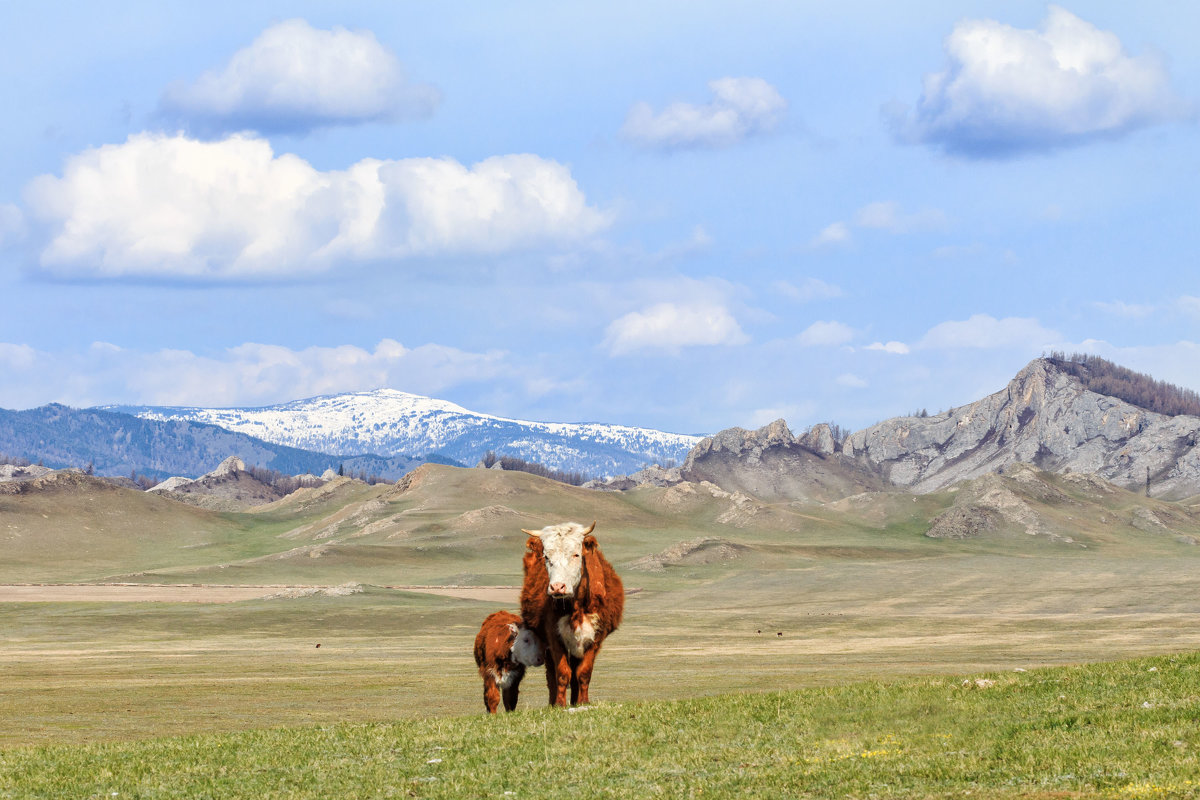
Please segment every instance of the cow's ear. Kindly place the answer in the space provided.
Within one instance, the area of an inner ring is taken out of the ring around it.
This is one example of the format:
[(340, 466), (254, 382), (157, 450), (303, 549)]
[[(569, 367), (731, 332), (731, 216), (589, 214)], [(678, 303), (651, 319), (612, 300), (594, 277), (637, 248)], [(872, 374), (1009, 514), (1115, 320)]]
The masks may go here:
[(595, 537), (588, 534), (583, 541), (583, 552), (584, 568), (587, 575), (588, 588), (592, 596), (600, 600), (604, 600), (606, 596), (606, 589), (604, 575), (599, 553), (598, 543)]
[(531, 533), (528, 539), (527, 538), (526, 547), (528, 551), (538, 554), (544, 552), (544, 546), (542, 540), (537, 536)]

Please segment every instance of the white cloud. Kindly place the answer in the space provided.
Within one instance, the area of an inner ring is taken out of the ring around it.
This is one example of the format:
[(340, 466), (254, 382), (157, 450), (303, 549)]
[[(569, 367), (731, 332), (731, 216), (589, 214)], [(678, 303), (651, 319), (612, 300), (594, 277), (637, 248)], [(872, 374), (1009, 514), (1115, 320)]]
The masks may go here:
[[(939, 209), (923, 209), (917, 212), (907, 213), (895, 201), (881, 201), (867, 204), (858, 210), (854, 217), (854, 226), (861, 229), (883, 230), (895, 234), (904, 234), (944, 228), (947, 223), (946, 215)], [(837, 221), (824, 228), (809, 244), (814, 247), (850, 244), (853, 239), (850, 226), (842, 221)]]
[(467, 167), (450, 158), (364, 159), (344, 170), (321, 172), (294, 154), (275, 155), (265, 139), (241, 135), (210, 143), (176, 135), (136, 134), (122, 144), (91, 148), (67, 159), (62, 176), (42, 175), (26, 186), (26, 200), (34, 221), (41, 224), (46, 244), (40, 253), (40, 267), (54, 275), (96, 278), (139, 277), (200, 280), (281, 279), (326, 271), (344, 263), (464, 254), (494, 254), (578, 242), (608, 225), (608, 216), (589, 205), (566, 166), (532, 155), (499, 155)]
[(977, 314), (964, 321), (949, 321), (938, 324), (929, 330), (916, 346), (922, 349), (1001, 348), (1015, 348), (1036, 352), (1048, 349), (1063, 340), (1058, 332), (1042, 327), (1036, 319), (1012, 317), (997, 319), (985, 314)]
[(844, 292), (840, 287), (810, 276), (797, 286), (787, 281), (777, 281), (773, 285), (776, 291), (798, 302), (805, 303), (819, 300), (834, 299), (844, 296)]
[(291, 19), (268, 27), (248, 46), (236, 52), (223, 68), (204, 73), (193, 83), (174, 83), (163, 93), (159, 111), (166, 117), (189, 123), (193, 129), (207, 133), (245, 130), (302, 132), (321, 126), (428, 117), (440, 102), (440, 93), (432, 86), (410, 83), (395, 55), (379, 43), (370, 31), (351, 31), (338, 26), (330, 30), (313, 29), (304, 19)]
[(906, 355), (911, 351), (907, 344), (897, 341), (889, 341), (885, 343), (881, 342), (876, 342), (869, 345), (864, 349), (875, 351), (879, 351), (891, 354), (902, 355)]
[(834, 222), (823, 229), (811, 242), (811, 246), (818, 247), (847, 244), (851, 241), (851, 235), (849, 227), (844, 222)]
[(853, 374), (847, 373), (838, 376), (835, 381), (838, 385), (850, 388), (868, 388), (870, 384), (866, 380)]
[(713, 95), (712, 101), (703, 105), (675, 101), (657, 114), (648, 103), (640, 102), (631, 107), (621, 131), (622, 136), (641, 146), (666, 149), (697, 147), (722, 147), (735, 144), (752, 135), (767, 133), (778, 127), (788, 103), (771, 84), (760, 78), (737, 78), (727, 77), (709, 82), (708, 86)]
[(145, 404), (223, 406), (268, 404), (324, 394), (392, 387), (423, 394), (435, 394), (451, 386), (493, 379), (511, 371), (504, 352), (473, 353), (431, 343), (410, 349), (393, 340), (384, 339), (373, 350), (351, 345), (294, 349), (276, 345), (248, 343), (208, 356), (184, 350), (135, 351), (99, 341), (81, 353), (43, 353), (27, 346), (0, 343), (0, 407), (26, 407), (54, 401), (80, 406), (116, 402)]
[(625, 315), (613, 321), (607, 328), (604, 345), (612, 355), (623, 355), (638, 351), (663, 351), (674, 354), (685, 347), (700, 346), (740, 345), (750, 341), (731, 313), (722, 305), (704, 302), (685, 304), (663, 302)]
[[(1092, 305), (1099, 310), (1112, 315), (1131, 319), (1144, 318), (1155, 312), (1157, 307), (1147, 304), (1133, 304), (1122, 301), (1103, 302), (1099, 300)], [(1181, 305), (1188, 298), (1180, 298)]]
[(1188, 315), (1200, 318), (1200, 297), (1184, 295), (1179, 297), (1176, 302), (1179, 308)]
[(813, 323), (798, 336), (798, 342), (804, 346), (835, 346), (845, 344), (853, 340), (856, 334), (855, 330), (841, 322), (831, 321), (819, 321)]
[(899, 139), (927, 143), (951, 152), (974, 157), (996, 157), (1075, 144), (1101, 137), (1110, 137), (1184, 115), (1184, 104), (1173, 94), (1165, 68), (1155, 57), (1126, 55), (1116, 34), (1099, 29), (1062, 8), (1053, 5), (1039, 30), (1018, 29), (992, 20), (962, 20), (944, 42), (949, 64), (944, 71), (927, 75), (915, 113), (893, 114)]
[(0, 342), (0, 367), (4, 367), (14, 371), (28, 369), (36, 363), (38, 353), (31, 346)]
[(854, 221), (858, 227), (883, 230), (899, 234), (944, 227), (946, 223), (946, 216), (942, 211), (935, 209), (926, 209), (913, 213), (904, 213), (897, 202), (888, 201), (871, 203), (858, 210)]

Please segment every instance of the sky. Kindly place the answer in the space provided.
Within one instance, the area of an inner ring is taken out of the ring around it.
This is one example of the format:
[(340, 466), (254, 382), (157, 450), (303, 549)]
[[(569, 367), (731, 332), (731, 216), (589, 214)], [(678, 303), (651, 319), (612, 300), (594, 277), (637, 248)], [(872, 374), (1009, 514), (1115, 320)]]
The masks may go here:
[(893, 416), (959, 406), (1001, 389), (1029, 361), (1051, 350), (1093, 353), (1187, 388), (1200, 389), (1200, 143), (1197, 126), (1200, 95), (1200, 5), (1159, 1), (1046, 4), (1019, 0), (882, 2), (328, 3), (11, 2), (0, 8), (0, 408), (126, 404), (254, 407), (324, 394), (389, 388), (442, 398), (479, 412), (532, 420), (617, 423), (699, 434), (786, 419), (795, 433), (821, 421), (855, 430)]

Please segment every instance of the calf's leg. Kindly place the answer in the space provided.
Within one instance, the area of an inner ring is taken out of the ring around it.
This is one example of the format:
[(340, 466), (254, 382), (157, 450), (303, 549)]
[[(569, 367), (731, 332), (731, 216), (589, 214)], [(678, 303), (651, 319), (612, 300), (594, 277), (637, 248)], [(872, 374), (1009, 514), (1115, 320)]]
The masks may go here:
[(501, 690), (496, 680), (490, 675), (484, 677), (484, 702), (488, 713), (496, 713), (499, 704), (501, 700)]

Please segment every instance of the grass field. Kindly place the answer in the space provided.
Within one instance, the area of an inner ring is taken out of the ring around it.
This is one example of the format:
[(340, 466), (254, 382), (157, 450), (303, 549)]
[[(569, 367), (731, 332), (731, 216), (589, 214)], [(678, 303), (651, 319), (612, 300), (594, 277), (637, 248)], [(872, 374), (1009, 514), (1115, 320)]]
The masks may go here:
[[(403, 488), (341, 483), (244, 514), (217, 514), (154, 498), (95, 487), (0, 498), (0, 582), (132, 582), (216, 585), (361, 583), (359, 593), (214, 602), (0, 602), (0, 796), (488, 796), (573, 794), (602, 774), (609, 796), (1019, 797), (1024, 796), (1195, 796), (1197, 657), (1200, 646), (1200, 549), (1187, 539), (1200, 528), (1192, 509), (1041, 474), (1003, 481), (1036, 530), (1015, 524), (974, 540), (937, 540), (924, 536), (931, 519), (966, 495), (871, 495), (830, 504), (761, 504), (693, 489), (587, 492), (523, 474), (435, 468)], [(526, 680), (518, 714), (486, 720), (470, 647), (481, 619), (502, 603), (393, 590), (386, 585), (513, 585), (520, 582), (521, 529), (569, 518), (599, 521), (600, 543), (631, 589), (624, 622), (599, 657), (591, 691), (597, 707), (571, 714), (547, 711), (540, 675)], [(581, 749), (589, 755), (578, 776), (560, 775), (558, 765)], [(960, 684), (987, 674), (997, 683), (985, 689)]]
[(399, 722), (292, 727), (125, 742), (0, 750), (0, 797), (245, 798), (412, 797), (426, 798), (505, 797), (819, 797), (933, 798), (1200, 797), (1200, 656), (1190, 654), (1094, 665), (978, 675), (854, 683), (789, 692), (737, 694), (678, 701), (607, 702), (573, 712), (542, 708), (496, 716), (437, 717)]

